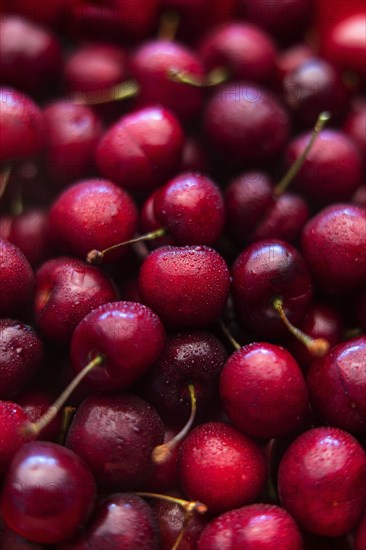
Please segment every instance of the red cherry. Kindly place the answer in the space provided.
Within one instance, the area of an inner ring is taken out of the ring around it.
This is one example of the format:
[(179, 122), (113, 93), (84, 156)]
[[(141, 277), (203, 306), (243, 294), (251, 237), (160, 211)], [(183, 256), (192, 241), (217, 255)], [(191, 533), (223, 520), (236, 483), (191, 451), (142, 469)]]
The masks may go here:
[(21, 250), (33, 267), (37, 267), (46, 258), (50, 251), (48, 232), (48, 218), (45, 211), (37, 209), (32, 209), (14, 217), (8, 218), (9, 222), (7, 233), (3, 238), (7, 239)]
[(0, 477), (1, 479), (6, 472), (15, 454), (29, 438), (27, 435), (22, 433), (21, 430), (22, 426), (29, 420), (25, 410), (17, 404), (9, 401), (0, 401), (0, 423), (1, 427), (0, 434)]
[(277, 76), (279, 83), (281, 84), (285, 76), (299, 67), (305, 62), (309, 60), (314, 57), (314, 52), (312, 48), (305, 42), (300, 42), (290, 47), (280, 51), (277, 56), (276, 60), (276, 64)]
[[(17, 403), (24, 409), (30, 422), (35, 422), (51, 407), (53, 400), (50, 393), (38, 388), (35, 384), (30, 387), (29, 386), (15, 398)], [(58, 442), (62, 431), (62, 415), (60, 412), (49, 425), (44, 428), (41, 439), (44, 440)]]
[(21, 250), (8, 241), (0, 239), (0, 286), (1, 290), (0, 297), (0, 316), (14, 316), (30, 303), (34, 292), (34, 275), (31, 266)]
[(366, 502), (366, 454), (362, 447), (351, 435), (337, 428), (329, 427), (323, 427), (310, 430), (304, 433), (293, 442), (284, 454), (279, 467), (279, 494), (284, 507), (292, 514), (300, 526), (313, 533), (331, 537), (343, 535), (353, 529), (361, 518)]
[(179, 470), (181, 485), (185, 493), (191, 498), (205, 503), (210, 513), (217, 514), (249, 503), (258, 497), (266, 478), (266, 466), (264, 457), (259, 446), (249, 438), (230, 426), (219, 422), (210, 422), (199, 426), (190, 433), (183, 443), (180, 451)]
[(356, 100), (352, 106), (352, 109), (349, 113), (345, 121), (343, 128), (344, 132), (358, 145), (360, 151), (365, 159), (366, 153), (366, 134), (365, 130), (366, 126), (366, 101), (361, 98), (358, 100)]
[(366, 546), (366, 514), (365, 514), (362, 521), (361, 522), (358, 527), (355, 536), (355, 550), (363, 550)]

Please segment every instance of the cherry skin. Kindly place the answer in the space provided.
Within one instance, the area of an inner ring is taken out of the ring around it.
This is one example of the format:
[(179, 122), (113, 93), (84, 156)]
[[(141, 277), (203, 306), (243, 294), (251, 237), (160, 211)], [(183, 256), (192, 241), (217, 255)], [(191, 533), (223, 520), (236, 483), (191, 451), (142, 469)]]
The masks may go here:
[(312, 48), (308, 44), (304, 42), (300, 42), (288, 48), (279, 52), (276, 58), (276, 67), (277, 79), (281, 85), (285, 76), (299, 67), (305, 62), (309, 60), (314, 57), (314, 53)]
[[(137, 222), (137, 212), (134, 202), (128, 194), (110, 181), (99, 179), (92, 179), (79, 182), (64, 191), (53, 204), (50, 210), (49, 217), (50, 238), (54, 244), (63, 250), (85, 258), (90, 249), (103, 249), (131, 238), (136, 230)], [(125, 252), (124, 247), (108, 254), (108, 261), (119, 259)]]
[(32, 378), (39, 368), (43, 359), (43, 347), (41, 339), (31, 327), (15, 320), (9, 319), (0, 319), (0, 399), (7, 399), (20, 392)]
[[(334, 130), (323, 130), (318, 137), (302, 166), (294, 178), (293, 186), (311, 199), (321, 203), (326, 203), (347, 200), (361, 183), (363, 173), (361, 156), (357, 147), (344, 133)], [(302, 153), (310, 137), (310, 133), (304, 133), (290, 142), (285, 153), (285, 163), (287, 167), (291, 166)]]
[(294, 520), (285, 510), (277, 506), (268, 504), (252, 504), (223, 514), (211, 521), (201, 534), (198, 544), (197, 550), (240, 550), (244, 548), (248, 550), (278, 550), (302, 550), (302, 537)]
[(16, 550), (44, 550), (44, 545), (34, 542), (28, 540), (6, 527), (1, 536), (0, 546), (1, 550), (11, 549)]
[[(144, 203), (141, 210), (139, 223), (140, 231), (143, 235), (151, 233), (161, 229), (162, 225), (156, 215), (155, 208), (155, 202), (160, 193), (160, 187), (150, 194)], [(146, 244), (153, 249), (174, 244), (174, 239), (168, 232), (162, 236), (146, 241)]]
[(183, 145), (183, 131), (177, 119), (166, 108), (151, 106), (128, 114), (117, 121), (104, 135), (100, 141), (97, 149), (96, 158), (98, 167), (103, 176), (109, 178), (122, 187), (136, 193), (153, 189), (165, 183), (168, 178), (172, 176), (180, 161)]
[(36, 273), (36, 284), (34, 300), (34, 307), (35, 319), (41, 333), (50, 340), (59, 344), (66, 344), (70, 341), (75, 328), (83, 318), (95, 308), (105, 303), (115, 301), (118, 297), (116, 289), (113, 283), (100, 269), (90, 266), (79, 260), (68, 258), (58, 258), (44, 263)]
[(221, 87), (209, 100), (204, 115), (204, 129), (205, 135), (214, 152), (222, 158), (233, 163), (239, 167), (244, 167), (273, 160), (282, 150), (287, 140), (289, 132), (289, 124), (288, 115), (278, 101), (263, 88), (250, 82), (236, 81)]
[(177, 247), (170, 246), (160, 248), (152, 252), (145, 260), (142, 265), (139, 277), (139, 287), (142, 299), (148, 305), (157, 313), (168, 326), (178, 328), (188, 327), (197, 328), (204, 327), (215, 321), (222, 312), (228, 295), (230, 282), (228, 269), (224, 260), (215, 250), (205, 246)]
[(22, 426), (27, 422), (28, 418), (25, 410), (18, 404), (8, 401), (0, 401), (0, 419), (1, 423), (0, 440), (0, 479), (6, 473), (14, 455), (23, 445), (29, 438), (21, 432)]
[(102, 132), (101, 122), (96, 114), (89, 107), (82, 105), (77, 105), (65, 100), (59, 100), (50, 104), (45, 108), (44, 115), (48, 138), (46, 154), (46, 163), (49, 176), (54, 184), (60, 186), (88, 176), (93, 167), (96, 148)]
[(45, 211), (38, 209), (33, 209), (24, 212), (20, 215), (9, 218), (9, 225), (6, 237), (4, 237), (20, 249), (30, 263), (32, 267), (37, 267), (41, 262), (45, 260), (50, 251), (48, 232), (48, 217)]
[[(278, 483), (280, 498), (283, 505), (301, 526), (309, 532), (326, 536), (340, 536), (347, 533), (356, 526), (362, 515), (366, 502), (366, 487), (365, 483), (366, 469), (366, 454), (361, 445), (349, 434), (337, 428), (329, 427), (323, 427), (310, 430), (304, 433), (295, 440), (286, 451), (279, 466)], [(345, 476), (345, 467), (347, 472)]]
[(48, 442), (30, 442), (22, 447), (15, 456), (12, 462), (5, 481), (2, 499), (2, 514), (6, 524), (17, 533), (36, 542), (49, 543), (55, 543), (63, 541), (73, 535), (77, 530), (79, 525), (86, 521), (93, 507), (96, 495), (94, 479), (84, 462), (73, 452), (59, 445)]
[(220, 397), (227, 415), (235, 427), (245, 434), (266, 439), (287, 435), (302, 426), (308, 407), (308, 398), (306, 384), (298, 365), (293, 358), (284, 348), (266, 343), (253, 343), (241, 348), (229, 357), (222, 371), (220, 379)]
[(8, 241), (0, 239), (0, 286), (1, 290), (0, 297), (0, 316), (11, 316), (15, 315), (24, 309), (31, 301), (34, 291), (34, 275), (31, 267), (28, 261), (20, 249), (12, 244)]
[(71, 358), (74, 370), (79, 373), (90, 361), (98, 356), (103, 358), (102, 365), (96, 367), (88, 374), (86, 381), (89, 386), (98, 390), (105, 390), (114, 391), (124, 389), (136, 381), (156, 361), (163, 349), (165, 341), (165, 332), (159, 317), (147, 307), (141, 304), (130, 302), (115, 302), (102, 305), (90, 312), (79, 324), (74, 332), (71, 343)]
[[(40, 389), (35, 385), (29, 386), (15, 397), (16, 402), (24, 409), (30, 422), (36, 422), (51, 406), (53, 402), (51, 394), (47, 391)], [(41, 439), (43, 440), (56, 442), (59, 440), (62, 428), (62, 415), (58, 414), (54, 420), (42, 431)]]
[(357, 144), (361, 153), (365, 158), (366, 154), (366, 134), (364, 130), (366, 126), (366, 101), (360, 98), (359, 100), (356, 100), (352, 106), (352, 110), (348, 115), (346, 119), (343, 127), (343, 131)]
[(312, 286), (308, 269), (303, 259), (294, 247), (282, 241), (268, 239), (253, 244), (246, 248), (237, 258), (232, 269), (232, 289), (235, 307), (241, 324), (248, 329), (263, 337), (280, 338), (286, 334), (287, 330), (280, 317), (273, 307), (272, 300), (277, 296), (282, 297), (285, 311), (288, 318), (295, 325), (301, 322), (309, 308), (312, 295)]
[(153, 407), (143, 400), (133, 395), (109, 395), (99, 394), (88, 397), (78, 408), (69, 430), (66, 445), (85, 461), (93, 473), (99, 486), (106, 490), (126, 490), (138, 487), (148, 478), (152, 471), (153, 465), (151, 454), (155, 446), (163, 442), (164, 434), (164, 426), (159, 416)]
[(307, 380), (310, 398), (315, 409), (319, 414), (322, 420), (334, 426), (356, 433), (366, 433), (366, 405), (364, 397), (366, 393), (366, 373), (364, 367), (364, 362), (366, 355), (366, 336), (361, 336), (349, 340), (336, 346), (324, 357), (314, 362), (309, 369)]
[(366, 514), (365, 514), (362, 521), (361, 522), (358, 527), (355, 536), (355, 550), (363, 550), (366, 546)]
[(159, 550), (159, 533), (156, 518), (148, 504), (139, 496), (132, 494), (121, 494), (117, 493), (104, 498), (98, 503), (97, 509), (91, 520), (84, 530), (83, 534), (69, 542), (59, 545), (57, 550), (86, 550), (91, 547), (95, 550), (102, 550), (107, 547), (111, 549), (146, 550)]
[(266, 463), (260, 447), (252, 440), (229, 425), (218, 422), (209, 422), (199, 426), (190, 433), (183, 443), (180, 451), (179, 464), (179, 472), (181, 485), (184, 491), (190, 498), (205, 503), (212, 514), (219, 514), (251, 502), (258, 497), (266, 479)]
[(238, 23), (229, 23), (213, 29), (201, 42), (199, 50), (200, 56), (203, 61), (205, 67), (208, 72), (218, 68), (224, 68), (228, 71), (231, 78), (249, 80), (253, 82), (264, 83), (269, 81), (274, 74), (276, 50), (273, 42), (269, 36), (260, 28), (250, 24), (236, 22)]
[(0, 94), (1, 107), (0, 118), (0, 162), (6, 162), (34, 155), (40, 152), (43, 148), (45, 144), (45, 129), (43, 116), (41, 111), (37, 105), (26, 95), (18, 91), (8, 87), (0, 87)]
[(364, 283), (366, 275), (366, 235), (365, 231), (366, 217), (365, 209), (345, 203), (332, 205), (325, 208), (307, 222), (302, 232), (301, 241), (302, 251), (305, 259), (319, 288), (327, 293), (336, 294), (361, 287)]

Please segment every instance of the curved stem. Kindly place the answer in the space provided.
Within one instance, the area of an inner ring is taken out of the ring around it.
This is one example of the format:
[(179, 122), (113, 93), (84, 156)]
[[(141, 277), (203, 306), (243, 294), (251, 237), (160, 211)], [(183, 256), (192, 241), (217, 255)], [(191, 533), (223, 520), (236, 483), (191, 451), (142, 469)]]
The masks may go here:
[(144, 498), (152, 498), (156, 499), (163, 500), (177, 504), (184, 508), (187, 513), (191, 513), (196, 512), (202, 514), (207, 512), (207, 506), (199, 501), (189, 501), (176, 497), (156, 493), (144, 492), (137, 491), (133, 493)]
[(219, 321), (220, 327), (229, 341), (235, 349), (236, 350), (242, 349), (241, 348), (241, 347), (237, 340), (233, 337), (226, 325), (224, 324), (222, 320)]
[(1, 199), (5, 192), (9, 181), (10, 176), (13, 166), (11, 163), (7, 163), (0, 171), (0, 199)]
[(95, 97), (88, 97), (88, 94), (93, 95), (93, 92), (79, 92), (74, 95), (72, 99), (73, 103), (85, 105), (93, 105), (104, 104), (113, 101), (122, 101), (136, 96), (139, 92), (139, 86), (137, 82), (133, 80), (128, 80), (103, 91), (96, 90), (94, 93)]
[(229, 77), (229, 73), (226, 68), (220, 67), (210, 72), (206, 77), (199, 77), (173, 68), (168, 71), (168, 78), (175, 82), (180, 83), (199, 88), (208, 87), (213, 87), (226, 82)]
[(177, 11), (173, 10), (167, 10), (163, 12), (161, 17), (160, 24), (158, 32), (158, 39), (160, 40), (173, 41), (176, 36), (180, 22), (180, 17)]
[(58, 439), (60, 445), (63, 445), (66, 439), (67, 433), (69, 429), (71, 423), (76, 410), (76, 408), (71, 406), (66, 406), (63, 410), (62, 416), (62, 420), (59, 438)]

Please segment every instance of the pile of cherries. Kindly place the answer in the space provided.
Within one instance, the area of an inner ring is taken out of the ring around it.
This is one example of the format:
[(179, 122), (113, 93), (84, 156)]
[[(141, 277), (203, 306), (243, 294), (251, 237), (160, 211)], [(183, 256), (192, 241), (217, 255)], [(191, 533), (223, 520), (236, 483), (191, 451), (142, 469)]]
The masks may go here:
[(363, 1), (325, 2), (298, 0), (4, 0), (0, 16), (0, 550), (247, 550), (366, 549), (366, 182), (364, 178), (366, 151), (366, 82), (365, 9)]

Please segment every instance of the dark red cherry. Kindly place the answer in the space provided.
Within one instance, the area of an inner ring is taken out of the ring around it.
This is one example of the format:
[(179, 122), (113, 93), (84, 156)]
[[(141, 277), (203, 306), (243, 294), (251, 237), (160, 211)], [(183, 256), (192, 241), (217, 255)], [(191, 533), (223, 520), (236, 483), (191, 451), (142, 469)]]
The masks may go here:
[(364, 365), (366, 354), (366, 336), (361, 336), (349, 340), (336, 346), (324, 357), (319, 359), (312, 364), (309, 370), (307, 380), (311, 402), (322, 420), (333, 426), (341, 428), (351, 432), (365, 433), (366, 429), (366, 372)]
[(366, 218), (366, 212), (364, 208), (346, 204), (336, 204), (323, 209), (306, 224), (302, 232), (301, 242), (303, 255), (319, 288), (328, 293), (341, 293), (354, 289), (363, 285), (366, 277), (366, 234), (365, 230)]
[(346, 119), (343, 127), (343, 131), (357, 144), (364, 158), (365, 158), (366, 154), (366, 134), (365, 130), (366, 126), (366, 101), (362, 96), (357, 100), (356, 100), (352, 106), (352, 109), (349, 113)]
[[(323, 130), (318, 137), (311, 150), (307, 156), (303, 165), (295, 176), (293, 183), (294, 187), (302, 192), (312, 199), (322, 203), (326, 203), (347, 200), (362, 182), (363, 168), (362, 158), (358, 149), (354, 142), (342, 132), (334, 130)], [(310, 133), (305, 133), (292, 140), (287, 147), (285, 155), (285, 163), (288, 168), (299, 158), (310, 139)]]
[(282, 150), (287, 140), (289, 132), (289, 122), (287, 113), (277, 100), (263, 88), (250, 82), (234, 81), (219, 88), (209, 101), (204, 114), (204, 131), (207, 139), (216, 154), (228, 161), (232, 162), (239, 166), (244, 167), (267, 162), (274, 159)]
[(21, 448), (15, 456), (12, 462), (5, 481), (2, 498), (2, 514), (6, 524), (18, 534), (33, 541), (45, 543), (56, 543), (65, 540), (74, 534), (80, 525), (86, 521), (93, 507), (95, 498), (95, 482), (87, 466), (77, 455), (68, 449), (50, 442), (31, 442)]
[(228, 269), (224, 260), (215, 250), (205, 246), (177, 247), (161, 247), (154, 251), (147, 257), (142, 265), (139, 277), (139, 287), (143, 301), (151, 307), (162, 319), (168, 326), (177, 328), (190, 327), (198, 328), (207, 326), (218, 318), (223, 310), (228, 295), (230, 282)]
[(13, 316), (23, 311), (24, 307), (28, 305), (32, 299), (34, 291), (34, 275), (31, 267), (28, 261), (20, 249), (12, 244), (8, 241), (0, 239), (0, 286), (1, 290), (0, 297), (0, 316)]
[(11, 242), (21, 250), (33, 267), (37, 267), (41, 262), (45, 260), (50, 251), (48, 232), (48, 217), (45, 211), (37, 209), (31, 209), (17, 216), (9, 218), (9, 225), (7, 235), (5, 238)]
[(232, 270), (232, 289), (235, 307), (240, 321), (243, 326), (263, 337), (278, 338), (285, 335), (287, 330), (279, 315), (275, 310), (272, 302), (275, 297), (282, 297), (284, 309), (289, 320), (295, 325), (302, 321), (310, 305), (312, 294), (312, 286), (308, 269), (303, 259), (296, 249), (285, 242), (273, 239), (260, 241), (249, 246), (237, 258)]
[(132, 395), (110, 395), (98, 394), (88, 398), (78, 407), (69, 430), (66, 445), (71, 449), (87, 463), (93, 473), (99, 486), (110, 491), (125, 490), (138, 487), (148, 478), (152, 471), (153, 465), (151, 454), (155, 447), (164, 441), (164, 426), (159, 416), (153, 407), (142, 399)]
[(155, 40), (143, 44), (135, 51), (130, 60), (131, 73), (138, 83), (139, 91), (137, 98), (138, 105), (142, 106), (154, 104), (160, 104), (171, 110), (180, 118), (184, 120), (197, 116), (202, 105), (203, 93), (202, 88), (187, 85), (183, 83), (173, 81), (170, 77), (170, 73), (183, 73), (202, 80), (204, 76), (204, 69), (197, 55), (183, 44), (166, 40)]
[(238, 22), (231, 22), (215, 28), (203, 39), (200, 45), (199, 53), (206, 69), (209, 72), (215, 69), (222, 68), (227, 70), (230, 78), (240, 80), (242, 79), (260, 83), (269, 81), (274, 74), (276, 50), (273, 42), (269, 36), (261, 29), (254, 25)]
[[(160, 192), (160, 187), (150, 194), (144, 203), (141, 210), (139, 223), (140, 231), (143, 235), (159, 231), (162, 227), (161, 223), (158, 219), (155, 210), (155, 201), (158, 197)], [(153, 239), (147, 241), (149, 248), (157, 248), (164, 246), (173, 245), (174, 243), (173, 237), (167, 233), (162, 236), (153, 238)], [(6, 232), (6, 223), (5, 221), (4, 231)]]
[(201, 534), (198, 544), (197, 550), (243, 550), (279, 550), (302, 550), (303, 546), (300, 532), (293, 518), (283, 509), (278, 506), (260, 503), (247, 506), (224, 513), (210, 522)]
[(18, 91), (8, 87), (0, 87), (0, 96), (1, 107), (0, 116), (0, 162), (12, 161), (21, 158), (37, 154), (44, 148), (46, 136), (43, 115), (38, 106), (26, 95)]
[(109, 129), (102, 138), (98, 145), (96, 158), (99, 169), (103, 176), (111, 179), (119, 185), (136, 193), (153, 189), (165, 183), (168, 178), (172, 176), (179, 164), (183, 145), (183, 131), (177, 119), (163, 107), (147, 107), (124, 116)]
[(266, 343), (254, 343), (243, 347), (232, 354), (227, 361), (222, 371), (220, 379), (220, 396), (225, 410), (233, 425), (244, 433), (256, 437), (269, 439), (283, 436), (292, 432), (302, 426), (308, 407), (308, 398), (306, 384), (300, 369), (293, 357), (284, 348)]
[(7, 399), (20, 392), (32, 378), (39, 368), (42, 362), (43, 356), (43, 347), (41, 339), (31, 327), (19, 321), (8, 319), (0, 319), (0, 399)]
[(300, 42), (296, 44), (278, 52), (275, 63), (276, 67), (277, 78), (280, 84), (282, 84), (284, 77), (291, 72), (295, 70), (299, 67), (305, 62), (309, 60), (314, 57), (314, 52), (310, 45), (305, 42)]
[(355, 527), (361, 518), (366, 502), (366, 454), (363, 448), (351, 435), (337, 428), (329, 427), (323, 427), (310, 430), (304, 433), (293, 442), (284, 454), (279, 467), (278, 487), (282, 504), (301, 526), (308, 531), (325, 536), (339, 536), (347, 533)]
[(28, 420), (28, 417), (25, 410), (19, 405), (13, 402), (0, 400), (0, 423), (1, 427), (0, 434), (0, 479), (6, 473), (15, 453), (22, 447), (25, 442), (29, 440), (28, 436), (22, 433), (21, 429)]
[[(25, 411), (30, 422), (36, 422), (51, 406), (53, 402), (53, 398), (49, 392), (38, 388), (38, 386), (33, 385), (28, 387), (18, 395), (16, 396), (15, 400)], [(62, 430), (62, 415), (60, 412), (50, 424), (46, 426), (42, 432), (42, 435), (40, 439), (44, 440), (57, 442), (59, 440)]]
[(189, 498), (197, 500), (207, 505), (209, 512), (218, 514), (249, 503), (258, 498), (266, 478), (266, 463), (260, 447), (252, 440), (227, 424), (216, 422), (210, 422), (199, 426), (192, 431), (182, 444), (179, 461), (179, 473), (182, 488)]
[(355, 533), (355, 550), (363, 550), (366, 546), (366, 514), (365, 514)]
[(130, 302), (115, 302), (102, 305), (90, 312), (79, 324), (74, 332), (71, 343), (71, 358), (75, 372), (80, 372), (93, 359), (100, 356), (102, 360), (100, 365), (96, 366), (88, 375), (86, 379), (86, 383), (97, 390), (121, 390), (131, 385), (156, 361), (163, 349), (165, 341), (165, 332), (159, 317), (147, 307), (141, 304)]
[(22, 537), (9, 528), (5, 528), (5, 530), (1, 533), (0, 546), (0, 550), (6, 550), (10, 549), (15, 550), (44, 550), (45, 546), (40, 543), (33, 542), (26, 539)]
[(49, 176), (54, 184), (62, 185), (87, 176), (93, 171), (96, 147), (102, 132), (101, 122), (96, 114), (87, 106), (74, 104), (65, 100), (59, 100), (48, 105), (44, 111), (44, 115), (48, 137), (46, 152), (46, 163)]
[(98, 268), (88, 265), (77, 259), (63, 257), (51, 260), (42, 265), (36, 274), (36, 284), (34, 300), (34, 309), (35, 319), (41, 333), (52, 341), (61, 344), (68, 344), (76, 327), (85, 316), (100, 305), (117, 300), (118, 295), (115, 287), (111, 280)]
[[(50, 238), (60, 249), (71, 252), (84, 258), (91, 249), (103, 249), (131, 238), (136, 230), (137, 222), (137, 210), (131, 197), (124, 191), (111, 182), (103, 179), (92, 179), (79, 182), (64, 191), (52, 205), (49, 215)], [(126, 250), (122, 248), (108, 255), (108, 261), (112, 261), (121, 257)]]

